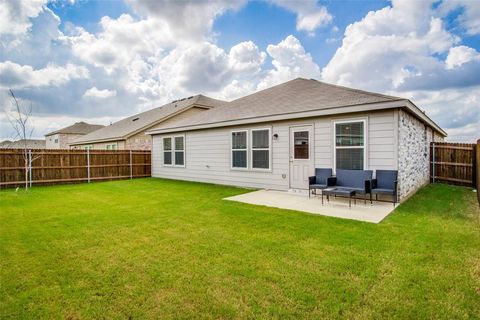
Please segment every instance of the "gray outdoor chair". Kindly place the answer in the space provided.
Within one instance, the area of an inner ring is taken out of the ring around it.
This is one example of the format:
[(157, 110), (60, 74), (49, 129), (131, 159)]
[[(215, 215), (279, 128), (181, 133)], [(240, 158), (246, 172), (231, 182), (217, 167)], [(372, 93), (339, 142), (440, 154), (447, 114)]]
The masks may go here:
[(327, 181), (329, 177), (332, 177), (332, 169), (330, 168), (316, 168), (315, 171), (315, 176), (313, 176), (309, 177), (309, 198), (311, 194), (311, 190), (314, 190), (316, 196), (316, 189), (323, 189), (327, 188)]
[(397, 196), (398, 174), (398, 170), (376, 170), (376, 179), (372, 179), (372, 186), (371, 195), (374, 194), (377, 201), (378, 199), (378, 194), (385, 195), (391, 195), (393, 200), (393, 205), (397, 204)]

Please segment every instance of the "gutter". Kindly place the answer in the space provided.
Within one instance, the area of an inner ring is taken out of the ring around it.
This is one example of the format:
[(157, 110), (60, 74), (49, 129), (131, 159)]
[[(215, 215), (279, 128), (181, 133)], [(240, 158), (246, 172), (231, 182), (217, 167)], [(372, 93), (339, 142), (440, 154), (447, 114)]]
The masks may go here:
[(277, 121), (324, 116), (339, 114), (374, 111), (396, 108), (407, 108), (419, 118), (445, 137), (447, 133), (437, 125), (416, 106), (409, 99), (402, 99), (391, 101), (348, 106), (342, 107), (333, 107), (320, 110), (287, 113), (275, 115), (264, 116), (222, 121), (192, 125), (188, 125), (161, 129), (156, 129), (148, 131), (144, 134), (152, 135), (206, 129), (240, 125), (257, 123), (262, 122), (268, 122)]

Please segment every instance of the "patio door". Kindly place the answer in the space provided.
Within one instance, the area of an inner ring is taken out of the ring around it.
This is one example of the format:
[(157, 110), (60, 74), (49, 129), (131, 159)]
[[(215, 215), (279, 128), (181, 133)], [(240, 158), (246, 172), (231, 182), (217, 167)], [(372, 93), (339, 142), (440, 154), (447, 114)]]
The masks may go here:
[(313, 139), (314, 141), (313, 132), (313, 126), (309, 125), (304, 126), (296, 126), (290, 127), (290, 165), (289, 169), (290, 185), (290, 189), (308, 189), (308, 177), (314, 174)]

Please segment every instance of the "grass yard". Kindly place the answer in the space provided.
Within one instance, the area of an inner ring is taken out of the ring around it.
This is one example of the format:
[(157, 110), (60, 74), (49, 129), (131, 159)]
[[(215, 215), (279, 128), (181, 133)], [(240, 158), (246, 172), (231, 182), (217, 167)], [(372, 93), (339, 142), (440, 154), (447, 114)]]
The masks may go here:
[(22, 319), (59, 318), (77, 319), (92, 318), (313, 318), (355, 318), (468, 319), (480, 317), (480, 216), (475, 193), (467, 189), (443, 185), (432, 185), (423, 189), (378, 225), (225, 201), (220, 199), (249, 191), (230, 187), (155, 179), (141, 179), (111, 182), (35, 188), (29, 192), (9, 190), (0, 191), (0, 318)]

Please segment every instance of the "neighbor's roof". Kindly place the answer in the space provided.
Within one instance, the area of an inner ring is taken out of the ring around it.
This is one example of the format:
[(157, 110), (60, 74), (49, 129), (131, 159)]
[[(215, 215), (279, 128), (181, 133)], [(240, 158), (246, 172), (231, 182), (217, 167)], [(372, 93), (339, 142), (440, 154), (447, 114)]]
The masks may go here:
[(196, 95), (169, 103), (157, 108), (152, 109), (126, 118), (84, 136), (80, 137), (70, 144), (73, 145), (106, 141), (127, 139), (130, 136), (142, 131), (173, 116), (194, 106), (209, 108), (211, 108), (223, 105), (226, 102), (214, 99), (201, 95)]
[(83, 122), (77, 122), (74, 124), (70, 126), (45, 134), (45, 136), (48, 136), (56, 134), (87, 134), (104, 127), (103, 125), (99, 125), (91, 124), (81, 121)]
[(4, 141), (0, 144), (0, 148), (9, 149), (25, 148), (24, 147), (31, 149), (45, 149), (46, 147), (46, 140), (36, 139), (19, 139), (21, 140), (13, 141)]
[(422, 117), (441, 133), (445, 135), (447, 134), (432, 121), (412, 103), (407, 99), (334, 85), (311, 79), (298, 78), (226, 103), (224, 107), (210, 110), (193, 116), (189, 118), (170, 122), (146, 133), (152, 134), (165, 133), (169, 132), (200, 129), (233, 125), (290, 119), (340, 113), (355, 112), (400, 107), (411, 106), (418, 117)]

